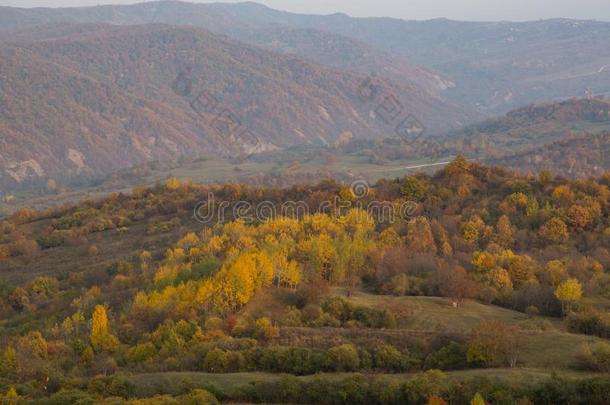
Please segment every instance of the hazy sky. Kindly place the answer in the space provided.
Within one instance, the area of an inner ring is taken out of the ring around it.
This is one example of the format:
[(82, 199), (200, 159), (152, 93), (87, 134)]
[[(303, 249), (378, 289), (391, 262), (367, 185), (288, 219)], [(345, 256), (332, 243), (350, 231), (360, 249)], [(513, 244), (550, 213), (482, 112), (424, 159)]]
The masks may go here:
[[(530, 20), (559, 17), (582, 19), (594, 19), (610, 21), (610, 0), (256, 0), (273, 8), (302, 13), (324, 14), (343, 12), (353, 16), (389, 16), (407, 19), (425, 19), (437, 17), (444, 17), (461, 20)], [(24, 7), (47, 6), (84, 6), (102, 4), (130, 4), (140, 1), (134, 0), (0, 0), (0, 5), (8, 5)], [(204, 0), (191, 0), (195, 2), (211, 2)], [(238, 1), (226, 0), (230, 2)]]

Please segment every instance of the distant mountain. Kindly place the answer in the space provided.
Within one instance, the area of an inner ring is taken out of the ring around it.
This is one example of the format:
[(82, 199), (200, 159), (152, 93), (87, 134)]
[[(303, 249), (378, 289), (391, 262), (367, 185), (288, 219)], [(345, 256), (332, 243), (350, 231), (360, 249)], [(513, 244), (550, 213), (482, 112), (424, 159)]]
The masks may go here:
[(504, 112), (527, 103), (585, 95), (586, 93), (610, 95), (610, 53), (607, 43), (610, 36), (610, 23), (606, 22), (559, 19), (518, 23), (506, 22), (463, 22), (440, 19), (425, 21), (410, 21), (388, 18), (353, 18), (341, 13), (325, 16), (296, 14), (278, 11), (253, 3), (217, 5), (216, 9), (249, 22), (256, 21), (259, 25), (275, 24), (319, 30), (353, 38), (394, 55), (408, 58), (415, 63), (442, 74), (456, 85), (445, 94), (452, 100), (476, 106), (482, 111), (492, 113)]
[(8, 35), (12, 38), (30, 35), (27, 29), (23, 33), (23, 27), (61, 22), (95, 22), (121, 25), (155, 23), (178, 25), (189, 25), (204, 28), (213, 32), (226, 35), (244, 42), (299, 56), (314, 62), (343, 69), (388, 76), (397, 81), (416, 85), (438, 94), (454, 84), (443, 76), (415, 65), (404, 57), (391, 54), (348, 37), (318, 30), (295, 28), (277, 24), (260, 17), (260, 11), (250, 15), (249, 10), (267, 10), (267, 8), (253, 3), (243, 3), (234, 8), (222, 3), (204, 4), (197, 4), (175, 1), (164, 1), (126, 5), (114, 5), (80, 8), (62, 8), (58, 9), (42, 8), (34, 9), (0, 8), (4, 15), (0, 17), (0, 29), (11, 30)]
[(279, 27), (266, 29), (252, 30), (244, 34), (235, 34), (240, 40), (287, 54), (293, 54), (318, 63), (346, 70), (351, 70), (367, 74), (373, 72), (379, 75), (387, 77), (397, 82), (402, 82), (421, 87), (434, 94), (440, 94), (456, 85), (444, 76), (416, 65), (404, 57), (394, 55), (345, 36), (328, 33), (320, 30)]
[[(380, 105), (362, 94), (368, 76), (306, 62), (296, 56), (284, 56), (193, 28), (160, 25), (116, 26), (101, 24), (58, 24), (26, 30), (18, 30), (0, 44), (1, 92), (0, 127), (4, 135), (0, 140), (0, 185), (7, 187), (54, 178), (66, 179), (83, 174), (93, 176), (111, 172), (146, 160), (207, 153), (236, 155), (298, 144), (331, 144), (344, 133), (356, 137), (381, 137), (395, 130), (396, 122), (384, 120), (373, 113)], [(440, 132), (459, 125), (467, 115), (424, 89), (404, 83), (395, 83), (380, 77), (371, 84), (379, 95), (394, 95), (405, 111), (413, 114), (431, 131)]]
[(176, 109), (164, 104), (133, 95), (112, 83), (101, 81), (45, 59), (26, 49), (0, 46), (0, 106), (0, 185), (2, 189), (52, 178), (63, 180), (77, 176), (92, 176), (147, 159), (163, 159), (196, 150), (218, 147), (220, 141), (203, 136), (204, 129), (187, 109)]
[[(267, 46), (315, 61), (353, 70), (363, 65), (379, 73), (399, 73), (408, 82), (418, 81), (426, 89), (446, 90), (443, 94), (453, 101), (489, 114), (503, 113), (528, 103), (579, 96), (589, 93), (610, 95), (610, 55), (607, 44), (610, 33), (610, 23), (561, 19), (520, 23), (502, 22), (462, 22), (439, 19), (427, 21), (410, 21), (388, 18), (353, 18), (343, 14), (321, 15), (302, 15), (278, 11), (255, 3), (217, 4), (195, 4), (173, 1), (162, 1), (123, 6), (106, 6), (65, 9), (28, 9), (0, 8), (0, 29), (60, 21), (101, 22), (121, 24), (162, 23), (199, 26), (253, 44)], [(324, 50), (343, 49), (339, 60)], [(355, 48), (366, 46), (366, 52), (352, 53)], [(410, 66), (406, 71), (400, 67), (406, 60)], [(424, 67), (417, 72), (413, 69), (414, 63)]]

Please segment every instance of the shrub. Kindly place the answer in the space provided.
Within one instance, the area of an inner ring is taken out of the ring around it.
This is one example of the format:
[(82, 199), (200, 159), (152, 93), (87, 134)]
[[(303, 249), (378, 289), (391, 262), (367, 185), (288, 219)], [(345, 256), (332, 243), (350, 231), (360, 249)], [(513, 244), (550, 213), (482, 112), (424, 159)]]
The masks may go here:
[(66, 404), (85, 405), (94, 404), (95, 402), (93, 398), (86, 392), (76, 389), (63, 389), (58, 392), (52, 395), (44, 404), (51, 405), (62, 405)]
[(404, 369), (403, 354), (397, 349), (393, 346), (388, 344), (384, 344), (379, 346), (375, 349), (374, 356), (374, 366), (379, 369), (385, 370), (398, 371), (403, 371)]
[(328, 367), (337, 371), (353, 371), (358, 369), (360, 362), (358, 351), (356, 347), (350, 344), (342, 344), (344, 345), (336, 346), (328, 350), (327, 357)]
[(439, 369), (446, 370), (467, 368), (467, 346), (452, 341), (451, 343), (432, 353), (427, 356), (425, 362), (424, 367), (427, 369)]
[(527, 307), (525, 312), (526, 312), (527, 315), (532, 318), (539, 315), (540, 313), (539, 309), (535, 306), (533, 305), (531, 305)]
[(207, 353), (205, 357), (203, 366), (204, 370), (213, 373), (223, 373), (228, 371), (229, 365), (229, 358), (228, 353), (224, 351), (219, 349), (212, 349)]
[(587, 312), (573, 313), (569, 314), (565, 321), (567, 328), (570, 332), (598, 336), (604, 338), (610, 338), (610, 316), (596, 311), (585, 311)]
[(195, 389), (188, 394), (180, 397), (180, 405), (216, 405), (220, 403), (215, 396), (207, 390), (201, 389)]
[(36, 254), (40, 249), (38, 244), (36, 241), (27, 239), (21, 238), (12, 243), (9, 247), (10, 252), (12, 256), (32, 256)]
[(587, 369), (588, 370), (607, 373), (610, 372), (610, 344), (605, 342), (599, 342), (592, 346), (586, 345), (581, 348), (577, 356), (579, 368)]

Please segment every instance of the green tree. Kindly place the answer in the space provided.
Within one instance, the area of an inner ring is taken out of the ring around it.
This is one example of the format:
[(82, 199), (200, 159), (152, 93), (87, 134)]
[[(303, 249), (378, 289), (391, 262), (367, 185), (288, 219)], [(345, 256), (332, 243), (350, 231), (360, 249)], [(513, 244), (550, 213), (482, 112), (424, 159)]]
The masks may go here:
[(408, 200), (419, 201), (423, 200), (428, 190), (428, 185), (423, 181), (414, 176), (410, 176), (405, 178), (401, 187), (401, 193), (404, 198)]
[(374, 355), (374, 363), (375, 367), (384, 370), (396, 371), (400, 371), (403, 367), (403, 355), (398, 349), (391, 345), (387, 344), (383, 344), (378, 346), (375, 350)]
[(228, 353), (220, 349), (216, 348), (209, 351), (205, 356), (203, 366), (205, 371), (212, 373), (223, 373), (228, 371), (229, 365), (229, 358)]
[(352, 371), (357, 370), (360, 364), (360, 360), (358, 350), (356, 347), (350, 344), (345, 344), (333, 347), (327, 351), (327, 360), (330, 368), (334, 369), (336, 371)]

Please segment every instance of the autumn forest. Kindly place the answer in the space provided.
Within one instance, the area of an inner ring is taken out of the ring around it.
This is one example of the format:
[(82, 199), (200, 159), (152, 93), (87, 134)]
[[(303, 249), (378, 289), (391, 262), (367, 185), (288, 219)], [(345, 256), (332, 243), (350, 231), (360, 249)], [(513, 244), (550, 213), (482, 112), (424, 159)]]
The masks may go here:
[[(571, 403), (604, 403), (608, 393), (610, 319), (607, 312), (610, 301), (610, 224), (608, 220), (610, 178), (570, 181), (542, 172), (536, 176), (518, 177), (503, 169), (482, 166), (459, 157), (433, 176), (419, 175), (377, 182), (365, 196), (355, 196), (351, 188), (332, 182), (282, 189), (237, 186), (200, 186), (174, 179), (159, 185), (63, 208), (40, 212), (23, 209), (1, 223), (0, 253), (7, 277), (0, 286), (2, 323), (1, 376), (5, 401), (33, 400), (42, 403), (212, 403), (218, 401), (334, 403), (469, 403), (476, 396), (499, 403), (552, 403), (567, 396)], [(416, 203), (408, 217), (385, 221), (360, 208), (341, 209), (341, 204), (327, 211), (250, 222), (228, 218), (225, 223), (203, 225), (194, 220), (190, 208), (211, 191), (229, 201), (308, 201), (312, 207), (327, 199), (355, 203), (373, 200)], [(502, 378), (502, 370), (523, 370), (517, 382)], [(552, 376), (526, 374), (551, 367), (557, 372)], [(424, 320), (416, 312), (428, 311)]]

